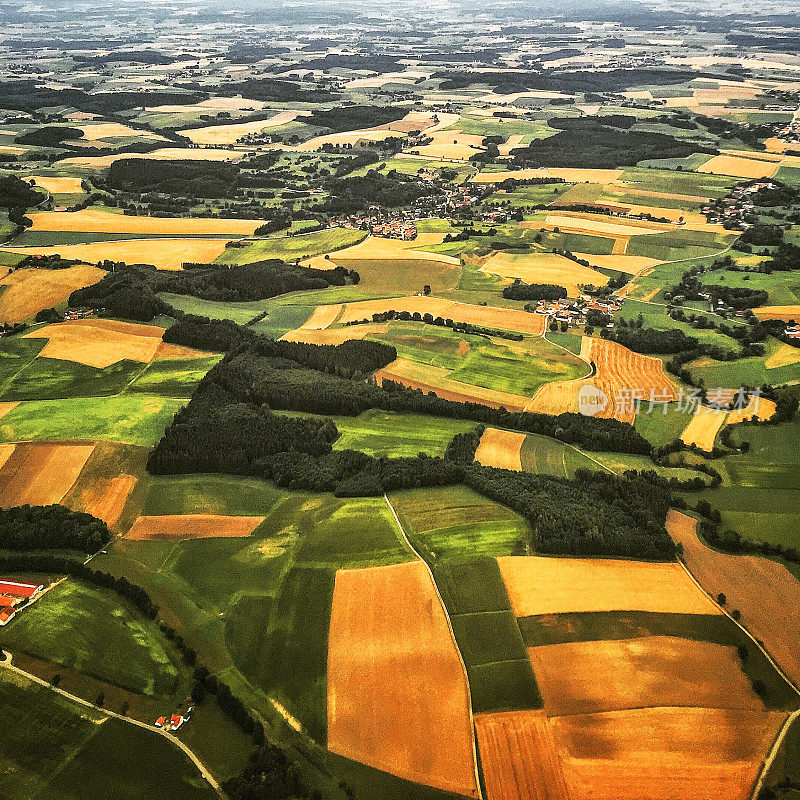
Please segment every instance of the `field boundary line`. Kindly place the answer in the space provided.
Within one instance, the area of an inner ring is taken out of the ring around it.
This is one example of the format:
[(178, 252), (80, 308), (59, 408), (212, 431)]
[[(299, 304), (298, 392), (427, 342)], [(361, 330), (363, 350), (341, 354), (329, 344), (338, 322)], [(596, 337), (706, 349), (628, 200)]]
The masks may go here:
[(451, 619), (437, 585), (430, 565), (415, 548), (408, 537), (393, 505), (389, 499), (388, 494), (384, 493), (383, 497), (393, 516), (402, 537), (410, 549), (424, 566), (428, 574), (447, 623), (452, 643), (461, 665), (467, 696), (467, 709), (469, 717), (471, 738), (473, 753), (473, 763), (476, 786), (476, 798), (482, 798), (477, 745), (469, 679), (465, 663), (456, 639)]
[(203, 778), (207, 781), (222, 800), (228, 800), (219, 783), (205, 766), (196, 754), (181, 740), (169, 732), (141, 721), (98, 706), (84, 699), (55, 686), (41, 678), (12, 664), (13, 654), (8, 651), (0, 650), (7, 657), (0, 661), (0, 667), (7, 669), (72, 701), (105, 715), (137, 726), (160, 735), (181, 749), (198, 769)]
[(678, 555), (677, 560), (686, 573), (697, 587), (710, 599), (712, 603), (748, 637), (764, 655), (783, 680), (792, 688), (800, 699), (800, 689), (795, 684), (785, 673), (769, 653), (764, 646), (742, 623), (735, 619), (727, 609), (719, 605), (713, 595), (704, 588), (687, 566), (681, 557)]
[(751, 800), (757, 800), (763, 786), (768, 773), (777, 756), (781, 745), (795, 720), (800, 716), (800, 710), (796, 710), (787, 717), (778, 733), (769, 753), (763, 762), (751, 796)]

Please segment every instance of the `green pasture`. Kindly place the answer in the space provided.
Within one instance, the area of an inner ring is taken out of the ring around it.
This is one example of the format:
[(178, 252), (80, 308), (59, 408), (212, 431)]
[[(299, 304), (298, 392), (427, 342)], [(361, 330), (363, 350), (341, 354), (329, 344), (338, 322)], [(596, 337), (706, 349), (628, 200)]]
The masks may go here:
[(221, 356), (216, 355), (208, 357), (195, 359), (167, 359), (152, 361), (127, 387), (126, 392), (138, 393), (155, 394), (167, 397), (190, 397), (199, 382), (211, 368), (219, 362)]
[(100, 439), (134, 444), (153, 445), (161, 438), (166, 427), (185, 401), (151, 395), (137, 394), (116, 396), (108, 398), (72, 398), (60, 400), (36, 400), (20, 403), (0, 420), (0, 442), (11, 442), (62, 439)]
[(71, 668), (137, 693), (152, 695), (170, 695), (174, 691), (178, 677), (178, 669), (169, 654), (167, 641), (156, 625), (138, 614), (114, 593), (68, 580), (50, 590), (30, 608), (16, 616), (0, 633), (0, 646)]
[(242, 248), (227, 248), (224, 253), (217, 258), (216, 263), (225, 264), (245, 264), (268, 259), (280, 259), (286, 261), (300, 260), (338, 250), (355, 244), (366, 237), (366, 233), (350, 229), (332, 228), (313, 233), (281, 238), (252, 240), (249, 246)]

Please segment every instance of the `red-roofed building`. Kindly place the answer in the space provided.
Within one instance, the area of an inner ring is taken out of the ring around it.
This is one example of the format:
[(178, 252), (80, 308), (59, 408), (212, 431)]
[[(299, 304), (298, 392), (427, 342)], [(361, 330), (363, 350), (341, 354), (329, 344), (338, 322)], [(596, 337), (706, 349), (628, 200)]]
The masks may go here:
[(178, 714), (173, 714), (170, 718), (170, 722), (171, 730), (178, 730), (182, 724), (183, 724), (184, 720), (182, 716)]
[(0, 607), (0, 626), (4, 625), (13, 617), (15, 613), (15, 609), (10, 607)]
[(34, 596), (43, 589), (42, 585), (18, 582), (7, 580), (0, 580), (0, 594), (5, 595), (9, 595), (20, 598), (29, 598)]
[(166, 717), (164, 716), (160, 716), (155, 722), (155, 727), (159, 728), (163, 727), (166, 721)]

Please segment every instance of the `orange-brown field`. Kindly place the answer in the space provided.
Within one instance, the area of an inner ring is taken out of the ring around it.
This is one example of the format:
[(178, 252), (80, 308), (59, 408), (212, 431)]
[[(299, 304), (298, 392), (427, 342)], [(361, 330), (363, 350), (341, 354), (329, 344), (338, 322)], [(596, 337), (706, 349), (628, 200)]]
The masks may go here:
[[(76, 177), (25, 176), (24, 180), (52, 194), (79, 194), (84, 193), (81, 178)], [(37, 215), (29, 215), (32, 218)]]
[[(131, 264), (151, 264), (163, 270), (181, 270), (183, 263), (210, 263), (225, 251), (225, 239), (179, 238), (177, 239), (134, 239), (83, 244), (57, 245), (42, 247), (3, 248), (3, 251), (26, 255), (45, 255), (58, 254), (67, 259), (75, 259), (95, 264), (100, 261), (109, 260)], [(86, 269), (79, 267), (75, 267), (71, 269)], [(58, 270), (62, 273), (68, 270)]]
[(23, 443), (14, 446), (0, 469), (0, 507), (11, 507), (25, 504), (36, 505), (47, 505), (59, 502), (74, 484), (94, 448), (94, 444)]
[(548, 716), (560, 716), (595, 713), (643, 707), (692, 707), (764, 710), (764, 705), (741, 670), (741, 662), (734, 647), (667, 636), (647, 636), (624, 640), (578, 642), (532, 647), (528, 651)]
[(700, 406), (691, 419), (679, 437), (681, 441), (688, 445), (695, 445), (708, 452), (712, 451), (718, 434), (725, 423), (728, 415), (725, 410), (711, 408), (704, 406)]
[(633, 423), (636, 411), (634, 392), (643, 400), (646, 408), (651, 396), (661, 402), (674, 401), (677, 397), (674, 385), (666, 373), (661, 359), (635, 353), (621, 345), (604, 339), (583, 337), (580, 357), (596, 364), (596, 374), (589, 378), (549, 383), (542, 386), (525, 410), (556, 415), (568, 411), (577, 413), (580, 409), (580, 393), (583, 386), (594, 386), (606, 394), (607, 406), (594, 415), (602, 418), (613, 418), (626, 422)]
[(674, 540), (683, 546), (682, 560), (700, 585), (712, 596), (722, 593), (726, 594), (728, 608), (740, 610), (742, 624), (763, 643), (766, 649), (796, 686), (800, 685), (800, 583), (785, 567), (770, 559), (754, 556), (728, 555), (708, 548), (697, 536), (695, 519), (675, 510), (670, 510), (667, 519), (667, 529)]
[(477, 714), (475, 718), (475, 726), (485, 783), (487, 800), (569, 800), (569, 794), (553, 740), (549, 721), (542, 710)]
[(155, 235), (204, 237), (218, 234), (236, 236), (251, 235), (263, 221), (216, 218), (164, 218), (144, 216), (131, 216), (109, 212), (94, 208), (89, 208), (70, 213), (58, 212), (42, 212), (29, 215), (33, 223), (32, 230), (67, 232), (135, 233)]
[(7, 287), (0, 296), (0, 322), (14, 323), (30, 319), (40, 310), (52, 307), (65, 301), (74, 290), (91, 285), (99, 281), (106, 273), (93, 266), (79, 265), (60, 270), (47, 270), (32, 268), (17, 269), (0, 280), (0, 284)]
[(495, 408), (503, 407), (510, 411), (522, 411), (530, 400), (524, 396), (490, 389), (454, 380), (449, 377), (450, 370), (417, 362), (403, 358), (399, 358), (375, 373), (375, 378), (379, 385), (385, 380), (390, 380), (407, 387), (434, 393), (441, 398), (460, 402), (475, 402)]
[(767, 306), (754, 308), (753, 312), (759, 320), (779, 320), (800, 322), (800, 305), (789, 305), (779, 306)]
[(544, 332), (545, 316), (516, 310), (462, 303), (434, 297), (412, 296), (413, 297), (379, 299), (348, 303), (344, 307), (344, 311), (338, 322), (342, 324), (365, 319), (371, 319), (373, 314), (392, 310), (425, 313), (456, 321), (498, 329), (533, 335), (540, 335)]
[(72, 361), (99, 368), (103, 368), (124, 359), (146, 363), (154, 359), (161, 343), (160, 338), (156, 338), (155, 332), (163, 333), (163, 329), (153, 326), (153, 334), (141, 335), (140, 329), (152, 326), (131, 325), (116, 323), (113, 327), (96, 323), (104, 321), (87, 319), (52, 324), (28, 333), (25, 337), (47, 338), (48, 342), (39, 354), (40, 357)]
[(521, 455), (521, 447), (527, 436), (523, 433), (492, 428), (487, 428), (483, 434), (475, 454), (475, 460), (484, 466), (520, 471), (522, 470)]
[(102, 520), (111, 528), (118, 522), (128, 498), (138, 481), (138, 477), (130, 474), (120, 474), (113, 477), (94, 480), (91, 484), (80, 491), (78, 500), (80, 508), (70, 505), (75, 510), (85, 511)]
[(328, 657), (328, 748), (335, 753), (412, 781), (471, 797), (478, 796), (469, 695), (460, 657), (430, 575), (421, 561), (395, 565), (337, 571), (331, 614)]
[(643, 562), (609, 559), (593, 559), (529, 556), (504, 556), (497, 559), (515, 615), (519, 617), (557, 613), (609, 611), (645, 611), (671, 613), (713, 614), (722, 612), (695, 585), (679, 564)]
[(570, 800), (749, 800), (762, 761), (769, 750), (786, 716), (784, 712), (695, 708), (645, 708), (594, 714), (557, 717), (551, 720), (552, 733), (562, 764)]
[(263, 517), (245, 516), (227, 516), (207, 514), (188, 514), (186, 515), (140, 516), (128, 532), (126, 538), (135, 540), (182, 539), (221, 537), (248, 537), (263, 520)]

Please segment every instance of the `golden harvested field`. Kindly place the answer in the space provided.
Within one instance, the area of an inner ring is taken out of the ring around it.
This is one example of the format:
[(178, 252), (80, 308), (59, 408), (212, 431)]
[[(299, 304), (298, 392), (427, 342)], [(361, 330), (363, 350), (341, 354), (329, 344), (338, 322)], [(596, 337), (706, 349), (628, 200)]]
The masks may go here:
[(76, 259), (92, 263), (105, 260), (120, 261), (129, 264), (141, 263), (153, 265), (160, 269), (171, 270), (180, 270), (184, 262), (207, 263), (212, 262), (225, 251), (225, 239), (179, 238), (177, 239), (136, 239), (68, 245), (54, 245), (45, 247), (3, 248), (4, 252), (12, 252), (27, 255), (50, 255), (56, 253), (67, 259)]
[(777, 351), (767, 358), (764, 365), (768, 369), (791, 365), (800, 361), (800, 349), (787, 344), (781, 344)]
[(758, 307), (753, 309), (755, 316), (760, 320), (779, 320), (800, 322), (800, 305), (785, 305), (783, 306), (772, 306)]
[(363, 141), (376, 142), (391, 138), (397, 138), (400, 133), (384, 128), (371, 128), (324, 135), (312, 138), (289, 149), (299, 152), (314, 152), (327, 144), (335, 146), (345, 146), (349, 145), (356, 146), (356, 142)]
[(775, 402), (765, 397), (760, 397), (750, 396), (747, 406), (741, 409), (735, 409), (729, 412), (726, 422), (729, 424), (735, 424), (755, 418), (763, 421), (771, 418), (776, 413), (776, 406)]
[(658, 259), (641, 256), (623, 255), (602, 255), (583, 253), (578, 252), (574, 255), (589, 261), (595, 267), (600, 267), (612, 269), (633, 274), (661, 263)]
[(444, 612), (425, 564), (416, 561), (396, 565), (337, 571), (331, 614), (328, 656), (328, 749), (346, 757), (421, 784), (472, 797), (478, 796), (469, 693), (462, 664)]
[[(155, 335), (144, 335), (94, 324), (96, 320), (84, 320), (68, 321), (39, 328), (25, 335), (26, 338), (47, 338), (48, 342), (38, 356), (71, 361), (99, 368), (103, 368), (124, 359), (145, 363), (149, 363), (155, 356), (161, 342)], [(163, 335), (163, 329), (153, 327), (155, 331), (160, 331)], [(146, 326), (131, 325), (132, 329)]]
[(73, 291), (96, 283), (107, 273), (93, 266), (85, 265), (78, 265), (60, 270), (47, 270), (32, 268), (17, 269), (0, 280), (0, 284), (8, 286), (0, 297), (0, 322), (14, 323), (30, 319), (39, 311), (59, 304), (66, 300)]
[(717, 435), (725, 423), (728, 415), (725, 410), (715, 409), (704, 406), (700, 406), (693, 416), (680, 436), (680, 441), (688, 445), (695, 445), (708, 452), (712, 452)]
[(569, 800), (570, 796), (564, 778), (559, 757), (556, 752), (550, 727), (550, 722), (541, 710), (477, 714), (474, 720), (485, 783), (487, 800)]
[(639, 562), (611, 559), (588, 559), (532, 556), (504, 556), (497, 559), (516, 617), (574, 612), (621, 611), (640, 611), (699, 614), (721, 614), (719, 608), (700, 591), (678, 563)]
[(77, 212), (42, 212), (29, 215), (33, 223), (31, 230), (38, 230), (67, 232), (138, 233), (147, 235), (186, 236), (200, 237), (220, 234), (224, 235), (239, 236), (252, 235), (262, 222), (257, 220), (186, 218), (165, 218), (142, 216), (131, 216), (104, 211), (100, 209), (88, 208)]
[(800, 584), (786, 568), (774, 561), (762, 557), (724, 554), (711, 549), (701, 542), (696, 533), (696, 519), (672, 509), (668, 513), (666, 527), (673, 539), (683, 545), (683, 561), (701, 586), (713, 596), (723, 592), (727, 598), (727, 607), (741, 611), (741, 622), (753, 636), (757, 637), (795, 685), (800, 685)]
[(75, 126), (83, 131), (83, 138), (96, 141), (109, 138), (136, 137), (153, 140), (168, 141), (165, 137), (145, 129), (135, 129), (127, 125), (116, 123), (100, 123), (81, 124)]
[(247, 135), (257, 133), (287, 124), (295, 120), (299, 116), (310, 113), (293, 110), (285, 110), (268, 119), (264, 120), (218, 125), (192, 129), (179, 130), (178, 133), (189, 138), (194, 144), (211, 145), (228, 145), (235, 144), (238, 139)]
[(735, 647), (666, 636), (648, 636), (631, 639), (566, 643), (529, 648), (528, 652), (544, 702), (545, 711), (549, 717), (603, 712), (644, 707), (692, 707), (764, 710), (764, 705), (741, 668), (741, 663)]
[(325, 305), (316, 307), (312, 314), (306, 322), (302, 324), (298, 330), (322, 330), (327, 328), (334, 322), (341, 312), (343, 307), (340, 303), (339, 304)]
[(301, 328), (285, 333), (280, 339), (288, 341), (303, 342), (311, 344), (331, 344), (336, 345), (352, 339), (361, 339), (371, 335), (385, 335), (388, 331), (388, 324), (370, 324), (331, 329), (305, 329)]
[(583, 387), (592, 386), (604, 392), (608, 400), (606, 407), (593, 415), (601, 418), (614, 418), (625, 422), (634, 423), (636, 408), (633, 399), (634, 392), (638, 393), (647, 408), (652, 393), (653, 398), (663, 402), (673, 401), (677, 399), (674, 385), (666, 373), (661, 359), (636, 353), (613, 341), (583, 336), (580, 357), (596, 364), (596, 374), (590, 378), (550, 383), (542, 386), (525, 410), (556, 415), (567, 411), (576, 412), (580, 410), (580, 393)]
[(487, 428), (483, 434), (475, 454), (475, 459), (484, 466), (520, 471), (522, 470), (521, 455), (521, 447), (526, 438), (526, 434), (493, 428)]
[(213, 354), (209, 352), (196, 350), (192, 348), (170, 343), (160, 342), (154, 356), (154, 360), (194, 359), (207, 357)]
[(451, 319), (457, 322), (465, 322), (481, 326), (533, 335), (540, 335), (544, 332), (545, 316), (518, 310), (462, 303), (434, 297), (412, 296), (413, 297), (377, 299), (345, 304), (343, 313), (338, 322), (342, 324), (365, 319), (371, 319), (373, 314), (390, 310), (426, 313)]
[(439, 261), (447, 264), (460, 265), (459, 258), (427, 251), (419, 248), (439, 244), (444, 240), (445, 233), (422, 233), (413, 240), (403, 240), (369, 236), (357, 244), (330, 253), (330, 259), (326, 259), (324, 255), (314, 257), (303, 262), (303, 266), (308, 266), (320, 269), (331, 269), (341, 260), (391, 260), (406, 259)]
[(0, 507), (6, 508), (25, 504), (36, 505), (47, 505), (59, 502), (75, 482), (94, 448), (94, 444), (81, 445), (42, 443), (24, 443), (16, 445), (0, 470)]
[(466, 134), (457, 129), (439, 130), (429, 134), (433, 141), (429, 144), (421, 146), (415, 146), (412, 152), (428, 158), (435, 159), (466, 161), (472, 156), (482, 151), (483, 136)]
[(655, 234), (674, 229), (674, 226), (663, 223), (655, 223), (594, 214), (582, 214), (566, 212), (547, 214), (544, 225), (549, 228), (559, 227), (559, 229), (609, 237)]
[(608, 277), (604, 274), (559, 255), (551, 253), (516, 254), (504, 252), (497, 252), (481, 268), (482, 272), (495, 274), (510, 281), (517, 278), (529, 283), (546, 283), (565, 287), (570, 297), (577, 297), (579, 293), (578, 284), (592, 284), (596, 286), (604, 286), (608, 281)]
[(749, 800), (762, 760), (770, 749), (786, 715), (782, 712), (693, 708), (646, 708), (596, 714), (559, 717), (551, 720), (553, 738), (560, 756), (571, 800)]
[[(52, 194), (77, 194), (84, 193), (81, 179), (76, 177), (25, 176), (24, 180), (46, 190), (48, 192)], [(32, 218), (39, 215), (32, 214), (28, 217)]]
[(724, 175), (728, 175), (745, 178), (753, 178), (772, 177), (778, 169), (778, 162), (767, 160), (758, 160), (754, 158), (747, 158), (731, 155), (719, 155), (711, 158), (708, 162), (697, 168), (697, 172)]
[(475, 402), (495, 408), (503, 407), (510, 411), (522, 411), (530, 399), (524, 396), (490, 389), (449, 379), (450, 370), (416, 362), (405, 358), (399, 358), (374, 374), (379, 385), (385, 380), (390, 380), (401, 384), (409, 388), (420, 389), (426, 393), (433, 392), (441, 398), (460, 402)]
[[(247, 154), (242, 150), (236, 150), (205, 148), (186, 148), (175, 147), (171, 148), (164, 148), (146, 153), (135, 153), (136, 158), (159, 160), (198, 160), (221, 161), (239, 161)], [(130, 153), (118, 153), (101, 156), (78, 156), (65, 158), (57, 162), (57, 166), (69, 166), (92, 169), (106, 169), (117, 160), (131, 157)]]
[(499, 183), (509, 178), (520, 180), (541, 177), (556, 177), (572, 183), (610, 183), (618, 180), (622, 177), (624, 170), (618, 169), (549, 168), (532, 168), (520, 170), (501, 172), (483, 172), (474, 176), (471, 180), (477, 183)]
[(248, 537), (262, 521), (265, 517), (253, 516), (227, 516), (207, 514), (190, 514), (186, 515), (140, 516), (128, 532), (126, 538), (136, 540), (158, 540), (189, 539), (219, 537)]

